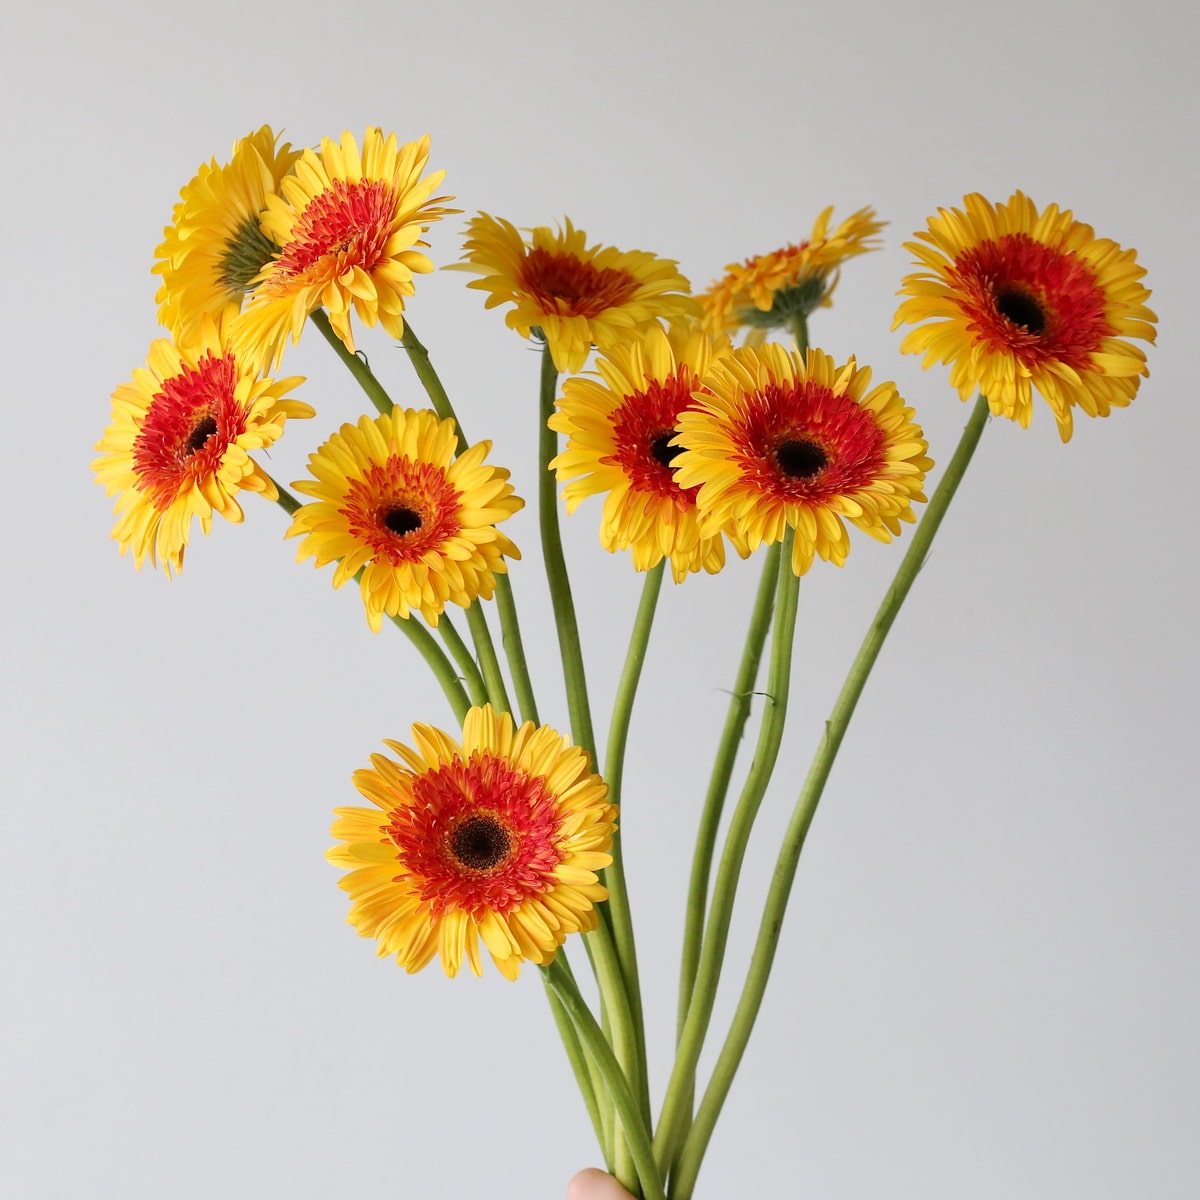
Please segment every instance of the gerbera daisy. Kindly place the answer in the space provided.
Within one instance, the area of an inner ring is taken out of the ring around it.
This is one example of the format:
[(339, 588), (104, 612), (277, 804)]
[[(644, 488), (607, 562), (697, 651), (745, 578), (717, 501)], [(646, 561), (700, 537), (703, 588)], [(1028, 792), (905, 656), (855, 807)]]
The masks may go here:
[(396, 136), (373, 127), (366, 129), (361, 154), (354, 136), (344, 131), (340, 144), (323, 138), (320, 152), (304, 149), (292, 175), (282, 181), (281, 196), (271, 196), (261, 221), (264, 232), (281, 247), (277, 257), (265, 267), (234, 333), (240, 344), (260, 348), (277, 361), (288, 335), (296, 342), (310, 313), (323, 305), (331, 325), (350, 351), (355, 350), (350, 321), (351, 309), (368, 328), (380, 324), (396, 340), (403, 336), (404, 299), (414, 293), (413, 274), (432, 272), (433, 264), (417, 247), (428, 247), (422, 236), (432, 223), (453, 210), (440, 206), (449, 196), (430, 196), (446, 174), (440, 170), (421, 179), (429, 154), (429, 136), (398, 146)]
[(119, 518), (112, 533), (122, 552), (131, 551), (138, 569), (147, 557), (153, 565), (161, 560), (168, 574), (181, 569), (193, 517), (198, 517), (204, 534), (209, 532), (214, 511), (234, 523), (244, 518), (235, 496), (240, 491), (256, 492), (273, 501), (278, 497), (276, 486), (248, 453), (271, 445), (281, 436), (286, 419), (314, 416), (311, 406), (285, 396), (303, 381), (299, 376), (278, 380), (259, 378), (258, 364), (244, 362), (230, 347), (222, 326), (204, 317), (197, 342), (183, 347), (163, 338), (151, 343), (146, 368), (135, 369), (132, 380), (114, 391), (112, 421), (96, 448), (103, 453), (91, 466), (109, 495), (120, 493), (114, 509)]
[(332, 586), (339, 587), (361, 571), (360, 587), (370, 627), (378, 632), (384, 614), (406, 618), (416, 609), (433, 626), (448, 601), (467, 608), (477, 596), (492, 597), (496, 574), (508, 570), (503, 557), (520, 558), (519, 550), (494, 526), (523, 507), (523, 501), (512, 494), (508, 471), (483, 464), (492, 443), (480, 441), (455, 459), (456, 431), (453, 420), (439, 420), (434, 412), (396, 409), (390, 413), (344, 425), (308, 459), (313, 480), (294, 483), (294, 489), (316, 500), (297, 510), (287, 536), (302, 536), (297, 560), (313, 557), (318, 568), (338, 559)]
[(596, 363), (600, 380), (577, 377), (565, 380), (557, 412), (548, 420), (552, 429), (567, 435), (566, 449), (549, 464), (567, 484), (562, 494), (569, 514), (589, 495), (606, 492), (600, 531), (601, 543), (609, 552), (631, 548), (634, 569), (647, 572), (668, 556), (676, 583), (701, 568), (713, 574), (725, 564), (722, 535), (700, 536), (695, 499), (697, 488), (680, 488), (671, 469), (680, 448), (672, 445), (680, 413), (692, 403), (692, 394), (714, 355), (728, 349), (728, 340), (677, 327), (667, 334), (657, 327), (636, 339), (608, 350)]
[(229, 311), (237, 312), (250, 285), (278, 248), (260, 229), (259, 216), (300, 153), (286, 143), (277, 147), (278, 135), (266, 124), (256, 132), (235, 141), (230, 162), (219, 166), (215, 158), (200, 166), (194, 178), (180, 192), (181, 199), (173, 211), (172, 224), (164, 230), (164, 240), (155, 253), (157, 261), (151, 271), (163, 279), (156, 296), (159, 322), (183, 343), (195, 341), (203, 315), (218, 320)]
[(977, 193), (964, 197), (965, 211), (941, 209), (917, 243), (905, 244), (925, 270), (905, 278), (900, 294), (910, 297), (899, 306), (894, 325), (926, 323), (906, 334), (900, 349), (924, 355), (924, 368), (938, 361), (951, 364), (950, 382), (965, 400), (978, 390), (986, 395), (991, 413), (1030, 425), (1033, 387), (1052, 407), (1063, 442), (1071, 438), (1073, 406), (1090, 416), (1107, 416), (1112, 408), (1128, 406), (1147, 370), (1143, 351), (1122, 338), (1155, 339), (1155, 314), (1144, 305), (1151, 293), (1140, 282), (1145, 273), (1133, 251), (1094, 236), (1092, 228), (1051, 204), (1043, 213), (1019, 190), (1003, 205), (994, 205)]
[(596, 928), (595, 904), (608, 897), (595, 873), (609, 865), (616, 809), (607, 802), (607, 784), (591, 771), (588, 756), (551, 728), (527, 722), (514, 732), (512, 716), (487, 707), (470, 709), (465, 718), (461, 746), (446, 733), (421, 723), (411, 727), (415, 750), (391, 740), (385, 743), (403, 762), (378, 754), (352, 777), (356, 788), (377, 808), (339, 807), (332, 833), (342, 843), (328, 851), (329, 862), (351, 870), (339, 883), (351, 896), (350, 922), (362, 936), (377, 938), (380, 958), (391, 955), (411, 974), (439, 955), (445, 974), (454, 977), (465, 960), (475, 975), (481, 974), (480, 939), (504, 977), (517, 979), (522, 959), (547, 964), (570, 933)]
[(725, 530), (742, 554), (781, 540), (788, 525), (795, 530), (791, 568), (798, 576), (810, 569), (814, 555), (842, 566), (850, 548), (843, 517), (884, 543), (900, 532), (900, 521), (915, 521), (911, 503), (926, 500), (921, 491), (925, 472), (932, 466), (923, 433), (891, 382), (870, 388), (871, 371), (851, 361), (839, 369), (825, 353), (810, 348), (806, 359), (775, 344), (738, 349), (714, 362), (703, 380), (704, 390), (694, 393), (695, 407), (680, 415), (677, 443), (684, 450), (675, 461), (677, 483), (684, 487), (701, 486), (697, 496), (703, 535)]
[(562, 230), (543, 226), (530, 229), (528, 242), (510, 222), (482, 213), (469, 222), (464, 262), (455, 266), (484, 275), (467, 286), (488, 292), (485, 308), (507, 303), (515, 306), (506, 316), (506, 323), (526, 338), (537, 329), (545, 339), (558, 372), (581, 371), (593, 343), (603, 351), (635, 332), (643, 331), (663, 320), (693, 319), (700, 314), (687, 280), (677, 271), (677, 263), (642, 251), (623, 252), (612, 247), (586, 246), (586, 235), (566, 219)]
[(726, 266), (726, 274), (698, 298), (704, 310), (703, 324), (707, 330), (732, 332), (745, 325), (752, 329), (751, 341), (761, 343), (768, 329), (790, 327), (797, 318), (804, 320), (819, 307), (831, 305), (841, 262), (879, 247), (876, 236), (884, 226), (871, 207), (859, 209), (830, 233), (828, 226), (834, 208), (828, 207), (819, 214), (808, 240)]

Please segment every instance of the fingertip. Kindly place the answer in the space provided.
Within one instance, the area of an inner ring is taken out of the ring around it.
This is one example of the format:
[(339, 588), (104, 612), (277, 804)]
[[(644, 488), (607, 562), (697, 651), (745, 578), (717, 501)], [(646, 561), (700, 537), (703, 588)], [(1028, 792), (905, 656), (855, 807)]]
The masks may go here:
[(568, 1184), (567, 1200), (631, 1200), (630, 1194), (610, 1175), (598, 1168), (587, 1168), (577, 1173)]

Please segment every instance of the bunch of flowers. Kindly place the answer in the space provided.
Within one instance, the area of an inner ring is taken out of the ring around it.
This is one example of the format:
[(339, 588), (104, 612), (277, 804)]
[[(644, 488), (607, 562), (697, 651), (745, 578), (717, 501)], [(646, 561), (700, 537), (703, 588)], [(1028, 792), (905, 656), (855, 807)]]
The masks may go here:
[[(827, 208), (806, 241), (747, 259), (697, 296), (671, 259), (591, 244), (572, 222), (523, 230), (483, 212), (469, 222), (461, 268), (519, 336), (541, 344), (536, 504), (565, 677), (569, 736), (541, 722), (508, 571), (521, 554), (500, 526), (523, 506), (504, 469), (488, 462), (490, 442), (470, 443), (406, 310), (419, 274), (433, 270), (424, 236), (449, 213), (425, 138), (405, 144), (375, 128), (295, 152), (267, 126), (235, 143), (229, 163), (209, 162), (184, 188), (157, 255), (159, 317), (168, 333), (113, 396), (113, 419), (96, 449), (95, 476), (117, 500), (114, 537), (123, 553), (179, 572), (195, 518), (207, 534), (214, 513), (241, 522), (240, 492), (256, 493), (287, 510), (299, 559), (332, 566), (333, 587), (356, 580), (371, 630), (395, 623), (431, 667), (461, 728), (450, 733), (420, 722), (351, 777), (366, 806), (338, 807), (329, 861), (342, 869), (351, 925), (411, 973), (438, 959), (446, 975), (483, 972), (484, 953), (508, 980), (528, 961), (540, 968), (561, 1036), (610, 1170), (644, 1200), (687, 1200), (765, 991), (797, 862), (830, 769), (869, 673), (992, 414), (1029, 425), (1035, 390), (1049, 405), (1065, 442), (1076, 412), (1101, 418), (1134, 398), (1156, 330), (1136, 257), (1052, 205), (1042, 211), (1020, 191), (1001, 204), (972, 194), (906, 243), (919, 269), (902, 281), (895, 325), (912, 325), (900, 349), (950, 367), (949, 384), (975, 406), (929, 500), (927, 439), (903, 397), (853, 358), (841, 363), (809, 343), (809, 319), (832, 300), (843, 263), (878, 246), (882, 223), (865, 207), (834, 228)], [(762, 558), (762, 574), (698, 826), (682, 948), (676, 1058), (660, 1112), (651, 1112), (642, 1003), (617, 821), (631, 713), (664, 573), (687, 588), (723, 567), (729, 553)], [(908, 546), (829, 717), (782, 843), (740, 1000), (707, 1082), (699, 1076), (745, 851), (785, 733), (799, 578), (821, 563), (846, 564), (853, 528), (886, 543), (902, 535)], [(600, 543), (646, 576), (603, 755), (599, 755), (559, 523), (559, 492), (568, 514), (600, 495)], [(308, 458), (309, 478), (283, 489), (254, 456), (314, 409), (291, 396), (303, 380), (271, 374), (310, 323), (320, 331), (378, 411), (332, 433)], [(431, 407), (398, 409), (356, 348), (355, 334), (377, 325), (406, 348)], [(717, 844), (753, 693), (764, 696), (751, 763)], [(564, 943), (579, 933), (600, 993), (600, 1014), (582, 998)], [(464, 609), (468, 638), (456, 628), (450, 609)], [(502, 663), (492, 633), (498, 621), (508, 663)]]

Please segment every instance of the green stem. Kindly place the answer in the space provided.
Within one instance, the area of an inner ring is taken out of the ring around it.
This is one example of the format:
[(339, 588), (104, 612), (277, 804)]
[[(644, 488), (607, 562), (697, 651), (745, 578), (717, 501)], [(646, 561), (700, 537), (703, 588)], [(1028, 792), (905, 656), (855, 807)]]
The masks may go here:
[(562, 547), (558, 515), (555, 474), (547, 465), (557, 453), (557, 435), (546, 423), (553, 413), (557, 386), (557, 372), (547, 344), (543, 349), (539, 413), (539, 519), (544, 561), (551, 595), (564, 673), (570, 724), (574, 741), (596, 761), (595, 745), (584, 668), (574, 605)]
[(711, 868), (718, 829), (739, 747), (750, 712), (764, 644), (774, 608), (774, 595), (779, 572), (780, 546), (776, 544), (768, 549), (764, 561), (762, 575), (715, 760), (696, 839), (685, 920), (677, 1018), (677, 1039), (681, 1034), (691, 1000), (699, 960)]
[(487, 620), (480, 603), (473, 603), (466, 609), (468, 623), (479, 659), (489, 699), (497, 712), (510, 712), (509, 702)]
[(431, 362), (427, 349), (419, 340), (406, 316), (401, 344), (407, 352), (418, 377), (427, 394), (435, 411), (440, 419), (454, 421), (458, 439), (457, 454), (463, 454), (469, 446), (461, 424), (457, 418), (447, 392)]
[(276, 488), (278, 495), (276, 501), (283, 510), (290, 515), (294, 515), (302, 505), (302, 502), (298, 500), (289, 492), (276, 481), (272, 479), (272, 482)]
[(337, 335), (323, 309), (316, 309), (310, 314), (310, 318), (355, 378), (380, 413), (387, 414), (392, 411), (393, 403), (385, 390), (374, 375), (367, 363), (355, 353), (351, 352)]
[[(539, 721), (510, 579), (506, 573), (496, 575), (496, 597), (500, 615), (502, 642), (516, 691), (522, 720)], [(432, 364), (428, 351), (415, 333), (407, 318), (401, 342), (430, 401), (439, 418), (453, 420), (457, 433), (457, 454), (463, 453), (469, 446), (463, 427), (456, 414), (447, 392)]]
[[(633, 707), (665, 570), (665, 559), (647, 573), (615, 699), (604, 761), (604, 778), (608, 785), (610, 801), (619, 807), (621, 803), (624, 762)], [(618, 960), (624, 980), (636, 1041), (636, 1071), (639, 1099), (647, 1127), (651, 1122), (643, 1011), (635, 941), (623, 863), (621, 830), (619, 824), (611, 849), (613, 862), (603, 875), (609, 891), (609, 905)]]
[(972, 457), (988, 417), (987, 400), (980, 395), (949, 464), (926, 509), (894, 579), (875, 616), (834, 705), (785, 834), (769, 888), (760, 928), (743, 991), (727, 1036), (672, 1179), (673, 1200), (689, 1200), (705, 1150), (748, 1041), (764, 995), (801, 851), (828, 777), (858, 701), (884, 641), (927, 556), (934, 537)]
[(801, 358), (806, 356), (809, 345), (807, 319), (802, 313), (796, 313), (789, 322), (789, 329), (792, 334)]
[(764, 710), (754, 757), (737, 806), (732, 817), (713, 890), (712, 904), (705, 931), (692, 1000), (682, 1031), (655, 1138), (656, 1159), (665, 1170), (672, 1166), (688, 1125), (697, 1064), (713, 1008), (731, 920), (740, 870), (753, 824), (773, 771), (783, 734), (789, 694), (793, 638), (797, 609), (799, 581), (790, 568), (794, 531), (789, 527), (782, 542), (776, 595), (773, 634)]
[(584, 1050), (577, 1031), (563, 1002), (553, 990), (547, 978), (543, 974), (543, 981), (553, 1017), (593, 1127), (598, 1143), (605, 1158), (606, 1167), (611, 1168), (613, 1164), (604, 1121), (597, 1098), (595, 1082), (587, 1055)]
[(666, 1200), (661, 1178), (657, 1168), (647, 1127), (643, 1120), (629, 1083), (603, 1033), (570, 976), (564, 971), (556, 958), (543, 972), (552, 988), (573, 1020), (583, 1043), (594, 1059), (615, 1106), (622, 1133), (629, 1146), (632, 1168), (615, 1171), (619, 1182), (641, 1200)]
[(437, 628), (459, 669), (470, 695), (473, 706), (482, 706), (487, 702), (488, 696), (484, 681), (475, 658), (460, 636), (447, 614), (443, 612), (440, 616)]

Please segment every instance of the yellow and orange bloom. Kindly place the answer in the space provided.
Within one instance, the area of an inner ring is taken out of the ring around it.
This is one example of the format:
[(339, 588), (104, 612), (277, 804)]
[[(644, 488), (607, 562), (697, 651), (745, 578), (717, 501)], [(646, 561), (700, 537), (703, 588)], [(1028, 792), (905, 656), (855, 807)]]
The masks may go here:
[(603, 354), (596, 363), (599, 380), (580, 376), (568, 379), (549, 426), (567, 437), (566, 447), (550, 464), (565, 485), (563, 497), (569, 514), (589, 495), (605, 495), (599, 538), (606, 551), (631, 550), (634, 569), (646, 572), (668, 557), (675, 582), (701, 569), (714, 574), (725, 564), (723, 538), (719, 533), (701, 537), (696, 507), (696, 487), (682, 488), (671, 470), (680, 448), (673, 444), (681, 412), (692, 404), (692, 394), (714, 357), (728, 348), (728, 340), (678, 326), (666, 333), (657, 327)]
[(698, 298), (704, 310), (703, 328), (716, 332), (733, 332), (742, 327), (750, 327), (750, 344), (761, 344), (769, 329), (790, 328), (797, 318), (804, 321), (816, 308), (830, 306), (843, 261), (879, 247), (877, 236), (886, 224), (877, 220), (873, 208), (861, 208), (830, 232), (829, 224), (833, 211), (831, 206), (820, 213), (807, 240), (727, 266), (725, 276), (715, 282)]
[(277, 362), (288, 336), (297, 342), (309, 314), (323, 306), (336, 333), (349, 350), (354, 352), (351, 312), (369, 328), (379, 324), (395, 339), (403, 337), (405, 298), (414, 294), (414, 275), (433, 271), (423, 238), (432, 223), (453, 210), (441, 206), (452, 197), (431, 195), (444, 178), (444, 170), (422, 177), (429, 157), (429, 137), (398, 146), (396, 136), (371, 126), (365, 133), (361, 151), (352, 133), (344, 132), (339, 143), (325, 137), (319, 152), (306, 148), (281, 186), (281, 196), (270, 196), (261, 222), (264, 233), (281, 248), (260, 274), (251, 300), (235, 327), (236, 343)]
[(525, 338), (540, 330), (559, 373), (580, 372), (593, 345), (604, 351), (632, 335), (664, 322), (694, 320), (700, 315), (697, 304), (688, 294), (691, 284), (678, 272), (677, 263), (642, 251), (623, 252), (612, 247), (586, 246), (586, 234), (566, 219), (562, 230), (543, 226), (527, 230), (528, 240), (510, 222), (482, 213), (469, 222), (464, 261), (454, 266), (483, 275), (467, 285), (487, 293), (485, 308), (513, 304), (505, 322)]
[(1112, 408), (1128, 406), (1147, 370), (1144, 351), (1126, 338), (1154, 342), (1156, 315), (1145, 306), (1151, 292), (1140, 283), (1145, 273), (1132, 250), (1124, 250), (1053, 204), (1040, 213), (1032, 201), (1018, 190), (1005, 204), (993, 204), (977, 193), (964, 197), (964, 211), (941, 209), (914, 243), (905, 244), (923, 269), (905, 278), (894, 325), (918, 324), (902, 341), (901, 351), (922, 354), (924, 368), (939, 362), (951, 364), (950, 383), (965, 401), (978, 391), (985, 395), (992, 413), (1028, 426), (1032, 416), (1032, 392), (1035, 388), (1053, 410), (1063, 442), (1072, 436), (1074, 407), (1092, 417), (1107, 417)]
[(385, 743), (401, 761), (379, 754), (353, 776), (355, 787), (375, 808), (339, 807), (332, 833), (340, 842), (326, 856), (332, 864), (349, 870), (339, 883), (352, 899), (348, 921), (364, 936), (377, 939), (379, 957), (392, 956), (411, 974), (438, 957), (447, 976), (455, 976), (465, 961), (475, 975), (482, 974), (480, 941), (506, 979), (517, 979), (522, 960), (547, 965), (568, 935), (597, 927), (596, 905), (608, 896), (596, 873), (608, 866), (616, 814), (603, 779), (591, 771), (588, 755), (551, 728), (527, 722), (515, 731), (512, 717), (486, 706), (467, 711), (461, 742), (425, 723), (412, 726), (413, 749), (391, 740)]
[(360, 588), (370, 628), (378, 632), (384, 615), (407, 618), (416, 610), (434, 627), (447, 602), (466, 608), (478, 597), (492, 598), (496, 574), (508, 570), (504, 558), (520, 558), (519, 550), (495, 526), (521, 509), (525, 503), (513, 494), (508, 471), (484, 464), (491, 442), (480, 442), (455, 458), (456, 434), (453, 420), (440, 420), (431, 410), (397, 410), (343, 426), (308, 459), (313, 479), (293, 483), (294, 489), (315, 499), (297, 510), (287, 536), (301, 538), (297, 560), (313, 557), (318, 568), (336, 560), (332, 586), (339, 587), (361, 571)]
[(922, 431), (890, 381), (871, 388), (869, 368), (859, 368), (853, 359), (840, 368), (822, 351), (809, 349), (806, 359), (775, 344), (738, 349), (712, 363), (694, 397), (695, 407), (681, 414), (676, 444), (684, 449), (674, 463), (679, 486), (696, 487), (702, 535), (725, 532), (743, 555), (781, 540), (788, 526), (795, 530), (791, 566), (796, 576), (807, 572), (815, 556), (842, 566), (850, 549), (846, 520), (883, 543), (900, 533), (900, 523), (915, 521), (911, 504), (926, 500), (920, 488), (931, 465)]
[(110, 495), (119, 495), (114, 510), (119, 517), (112, 534), (123, 554), (131, 551), (136, 565), (162, 563), (168, 575), (181, 569), (193, 517), (198, 519), (204, 533), (209, 533), (214, 512), (236, 524), (244, 518), (236, 493), (253, 491), (272, 501), (279, 497), (275, 485), (249, 453), (271, 446), (281, 435), (287, 419), (314, 416), (313, 408), (286, 395), (303, 381), (299, 376), (278, 380), (261, 378), (257, 363), (247, 363), (230, 348), (224, 325), (204, 317), (197, 342), (183, 347), (163, 338), (151, 343), (146, 368), (135, 369), (131, 382), (119, 386), (113, 394), (112, 421), (96, 448), (102, 455), (91, 464), (97, 480)]
[(200, 166), (194, 178), (183, 188), (161, 245), (156, 249), (153, 273), (162, 277), (156, 297), (159, 320), (180, 343), (192, 343), (199, 335), (201, 320), (206, 316), (219, 321), (238, 312), (254, 280), (278, 248), (259, 226), (260, 215), (299, 155), (288, 143), (278, 144), (279, 135), (267, 125), (235, 142), (230, 161), (220, 166), (215, 159)]

